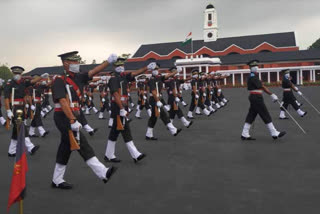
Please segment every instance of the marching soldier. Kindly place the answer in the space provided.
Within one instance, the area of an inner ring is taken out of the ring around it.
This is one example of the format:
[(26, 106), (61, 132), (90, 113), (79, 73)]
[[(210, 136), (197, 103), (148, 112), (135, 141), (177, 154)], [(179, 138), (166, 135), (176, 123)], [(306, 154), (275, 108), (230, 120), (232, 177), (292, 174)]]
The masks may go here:
[(135, 117), (139, 119), (141, 119), (141, 112), (143, 109), (144, 107), (147, 111), (147, 115), (148, 114), (150, 118), (152, 113), (151, 111), (149, 102), (147, 96), (148, 89), (147, 88), (147, 79), (146, 75), (140, 75), (137, 79), (138, 98), (137, 111)]
[(76, 138), (77, 143), (80, 148), (77, 148), (79, 153), (86, 163), (99, 178), (105, 183), (108, 181), (116, 169), (112, 166), (108, 168), (103, 165), (96, 157), (94, 151), (80, 130), (83, 126), (79, 123), (80, 111), (81, 113), (79, 102), (82, 97), (81, 93), (82, 89), (92, 77), (100, 72), (117, 59), (116, 55), (112, 54), (109, 56), (108, 60), (88, 72), (80, 73), (80, 57), (76, 51), (59, 55), (67, 75), (63, 76), (55, 76), (53, 81), (52, 90), (53, 99), (55, 104), (54, 120), (57, 127), (61, 134), (61, 141), (57, 152), (56, 161), (51, 188), (71, 189), (72, 185), (64, 181), (64, 177), (65, 171), (72, 151), (70, 147)]
[(198, 104), (199, 95), (198, 92), (198, 87), (199, 71), (197, 69), (193, 69), (192, 71), (191, 88), (191, 101), (188, 114), (187, 117), (190, 119), (194, 119), (193, 114), (194, 109), (195, 109)]
[[(41, 78), (48, 78), (48, 74), (42, 74), (41, 77), (36, 77), (32, 80), (28, 79), (22, 79), (21, 75), (25, 69), (19, 66), (15, 66), (10, 69), (14, 75), (13, 80), (7, 83), (4, 90), (5, 100), (5, 106), (7, 113), (7, 117), (13, 125), (11, 140), (8, 153), (8, 157), (13, 157), (16, 155), (17, 137), (18, 136), (17, 131), (17, 126), (16, 122), (17, 114), (17, 110), (21, 110), (25, 112), (25, 92), (26, 88), (32, 85), (41, 80)], [(32, 155), (36, 153), (40, 146), (38, 145), (33, 145), (30, 139), (27, 130), (25, 132), (25, 142), (28, 152)], [(25, 117), (25, 113), (22, 116), (24, 121)]]
[(100, 100), (101, 106), (99, 115), (99, 119), (105, 119), (104, 116), (104, 112), (106, 109), (110, 116), (111, 111), (109, 99), (109, 90), (107, 80), (106, 82), (107, 78), (106, 76), (102, 76), (100, 82), (101, 80), (100, 86), (99, 84)]
[(152, 71), (152, 75), (148, 83), (150, 94), (149, 102), (151, 106), (152, 112), (152, 114), (148, 121), (148, 126), (146, 134), (146, 140), (157, 140), (157, 138), (155, 138), (153, 134), (153, 130), (156, 124), (157, 120), (159, 116), (170, 132), (173, 136), (177, 136), (179, 132), (183, 129), (177, 129), (171, 122), (164, 108), (162, 92), (163, 84), (165, 80), (175, 75), (176, 71), (169, 74), (167, 74), (163, 76), (160, 75), (158, 70), (160, 67), (157, 63), (156, 66)]
[[(180, 107), (179, 108), (179, 104), (181, 101), (179, 97), (179, 92), (178, 88), (180, 88), (180, 80), (177, 79), (173, 77), (170, 77), (167, 82), (166, 84), (168, 96), (168, 104), (170, 105), (169, 116), (172, 123), (176, 115), (178, 116), (184, 126), (188, 128), (194, 123), (191, 121), (186, 120), (182, 111)], [(174, 67), (170, 69), (170, 72), (172, 72), (176, 73), (175, 76), (178, 74), (178, 71), (176, 67)]]
[(275, 139), (283, 137), (287, 132), (281, 132), (277, 131), (272, 122), (272, 119), (264, 102), (263, 95), (262, 97), (263, 92), (269, 94), (274, 102), (278, 101), (278, 97), (274, 94), (270, 92), (270, 91), (267, 87), (263, 85), (258, 76), (258, 60), (253, 60), (248, 63), (251, 72), (247, 82), (247, 87), (250, 93), (249, 99), (250, 105), (249, 111), (246, 118), (241, 137), (242, 140), (256, 140), (250, 136), (250, 131), (251, 125), (254, 121), (257, 115), (259, 115), (267, 126), (272, 137)]
[(2, 112), (2, 104), (1, 100), (3, 88), (4, 82), (4, 80), (0, 78), (0, 124), (3, 126), (7, 125), (6, 124), (6, 119), (3, 117)]
[(135, 163), (142, 160), (146, 155), (138, 151), (138, 150), (134, 144), (128, 120), (127, 118), (129, 106), (129, 99), (128, 92), (129, 82), (136, 80), (134, 77), (143, 73), (147, 71), (147, 69), (151, 69), (155, 67), (155, 65), (151, 63), (146, 67), (140, 69), (134, 72), (124, 73), (125, 70), (124, 65), (126, 58), (119, 57), (114, 64), (115, 68), (115, 72), (113, 72), (108, 85), (112, 96), (111, 103), (111, 116), (113, 119), (113, 123), (109, 135), (105, 153), (105, 161), (110, 162), (121, 162), (115, 155), (115, 145), (119, 135), (121, 133), (127, 148), (129, 152)]
[(302, 111), (296, 101), (296, 97), (294, 96), (293, 91), (297, 92), (299, 94), (298, 95), (302, 96), (302, 92), (291, 82), (290, 77), (290, 70), (288, 69), (286, 69), (282, 71), (284, 74), (282, 81), (283, 95), (282, 106), (280, 109), (280, 114), (279, 118), (282, 119), (288, 119), (285, 114), (285, 110), (282, 108), (288, 109), (288, 105), (292, 105), (299, 115), (299, 116), (303, 117), (308, 113), (303, 111)]
[(42, 96), (46, 87), (46, 82), (44, 79), (40, 84), (38, 83), (34, 85), (33, 90), (32, 96), (34, 104), (33, 106), (32, 104), (32, 109), (34, 109), (34, 117), (33, 117), (29, 131), (29, 136), (32, 137), (38, 137), (35, 133), (35, 131), (37, 128), (41, 137), (45, 137), (45, 136), (50, 133), (44, 129), (41, 117), (41, 109), (42, 103), (41, 105), (42, 100)]

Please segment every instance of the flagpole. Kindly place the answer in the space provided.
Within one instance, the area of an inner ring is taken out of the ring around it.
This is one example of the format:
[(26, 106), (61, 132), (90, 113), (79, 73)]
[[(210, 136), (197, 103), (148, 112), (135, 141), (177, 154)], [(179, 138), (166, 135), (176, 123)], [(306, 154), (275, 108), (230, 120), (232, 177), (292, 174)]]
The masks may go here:
[(193, 38), (191, 38), (191, 50), (192, 56), (191, 54), (192, 57), (191, 58), (193, 59)]
[(23, 214), (23, 199), (21, 199), (19, 203), (19, 214)]

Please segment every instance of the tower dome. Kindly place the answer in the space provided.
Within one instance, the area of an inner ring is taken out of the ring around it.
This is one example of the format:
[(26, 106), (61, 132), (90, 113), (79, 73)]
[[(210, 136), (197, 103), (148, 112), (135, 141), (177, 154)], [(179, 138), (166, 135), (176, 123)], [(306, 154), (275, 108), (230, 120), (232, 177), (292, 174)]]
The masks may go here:
[(210, 4), (205, 8), (208, 9), (214, 9), (215, 7), (211, 4)]

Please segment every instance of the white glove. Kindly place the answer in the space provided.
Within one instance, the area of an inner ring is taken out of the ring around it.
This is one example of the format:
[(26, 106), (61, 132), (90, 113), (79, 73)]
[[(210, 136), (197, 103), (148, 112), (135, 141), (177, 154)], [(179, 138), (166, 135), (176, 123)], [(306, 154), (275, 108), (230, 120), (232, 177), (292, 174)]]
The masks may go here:
[(118, 57), (116, 53), (115, 55), (114, 53), (110, 55), (107, 60), (109, 63), (110, 64), (111, 64), (117, 61)]
[(206, 93), (203, 93), (203, 97), (206, 97), (207, 96)]
[(92, 97), (89, 97), (89, 100), (92, 101)]
[(195, 97), (197, 99), (199, 99), (199, 95), (196, 94)]
[(25, 107), (27, 110), (29, 108), (29, 104), (26, 104)]
[(210, 94), (212, 95), (213, 93), (211, 90)]
[(175, 102), (178, 102), (176, 103), (180, 102), (180, 101), (179, 97), (175, 97)]
[(49, 76), (49, 74), (47, 73), (45, 73), (41, 75), (42, 78), (47, 79)]
[(177, 71), (179, 74), (182, 70), (182, 67), (177, 67)]
[(157, 66), (155, 62), (151, 62), (153, 63), (148, 64), (147, 69), (150, 71), (154, 70), (156, 67)]
[(71, 125), (71, 130), (76, 132), (80, 131), (80, 130), (82, 127), (81, 122), (80, 124), (77, 120), (72, 124)]
[(36, 109), (34, 105), (31, 105), (31, 110), (33, 111), (37, 110)]
[(120, 116), (125, 117), (126, 117), (128, 112), (124, 109), (120, 109)]
[(102, 98), (102, 102), (105, 102), (105, 98)]
[(146, 100), (147, 100), (147, 98), (144, 94), (143, 99)]
[(13, 117), (14, 116), (11, 110), (7, 110), (7, 117), (11, 120)]
[(101, 76), (101, 80), (104, 81), (108, 80), (107, 79), (107, 76)]
[(84, 98), (87, 98), (87, 95), (84, 95)]
[(161, 108), (163, 105), (161, 101), (157, 101), (156, 105), (157, 103), (157, 107)]
[(302, 96), (303, 95), (301, 91), (297, 91), (298, 95)]
[(278, 99), (277, 95), (273, 94), (271, 94), (271, 98), (273, 102), (279, 101), (278, 100)]

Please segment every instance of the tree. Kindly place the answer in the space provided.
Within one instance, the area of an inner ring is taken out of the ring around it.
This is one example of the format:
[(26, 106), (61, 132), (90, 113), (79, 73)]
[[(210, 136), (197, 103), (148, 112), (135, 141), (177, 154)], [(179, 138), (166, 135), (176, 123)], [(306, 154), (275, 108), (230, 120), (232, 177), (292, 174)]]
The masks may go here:
[(3, 64), (1, 65), (0, 66), (0, 78), (5, 80), (6, 82), (8, 79), (12, 79), (13, 75), (10, 69), (7, 65)]
[(320, 38), (312, 44), (308, 49), (310, 50), (311, 49), (320, 49)]

